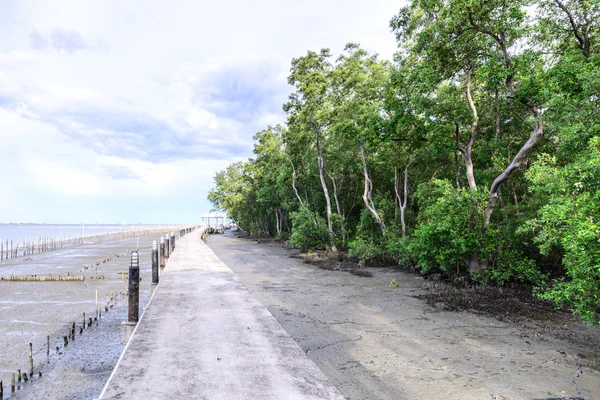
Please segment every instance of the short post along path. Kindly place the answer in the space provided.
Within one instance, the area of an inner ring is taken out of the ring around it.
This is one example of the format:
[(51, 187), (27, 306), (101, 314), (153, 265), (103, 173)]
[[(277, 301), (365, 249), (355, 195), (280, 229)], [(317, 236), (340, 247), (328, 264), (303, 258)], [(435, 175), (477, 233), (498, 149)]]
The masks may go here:
[(104, 400), (119, 399), (344, 399), (337, 390), (283, 329), (269, 312), (246, 288), (235, 273), (228, 268), (201, 239), (202, 230), (198, 229), (182, 237), (170, 259), (151, 302), (141, 318), (124, 352), (100, 397)]

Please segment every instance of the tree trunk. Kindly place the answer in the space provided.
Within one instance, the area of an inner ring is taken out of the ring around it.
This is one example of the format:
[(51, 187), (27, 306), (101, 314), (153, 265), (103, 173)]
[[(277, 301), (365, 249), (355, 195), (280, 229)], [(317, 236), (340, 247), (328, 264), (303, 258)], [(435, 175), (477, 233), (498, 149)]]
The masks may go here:
[(293, 163), (289, 157), (287, 157), (292, 167), (292, 187), (294, 192), (296, 196), (299, 201), (300, 207), (306, 211), (310, 216), (315, 226), (319, 225), (317, 220), (314, 217), (312, 213), (308, 207), (305, 204), (302, 199), (299, 195), (296, 185), (295, 186), (296, 180), (296, 173), (295, 168)]
[(413, 161), (413, 157), (410, 153), (409, 161), (404, 170), (404, 186), (403, 201), (400, 206), (400, 212), (402, 232), (402, 236), (406, 238), (405, 208), (406, 209), (408, 197), (408, 171)]
[[(535, 121), (535, 123), (533, 131), (528, 139), (518, 152), (511, 162), (501, 174), (496, 177), (490, 189), (488, 203), (484, 212), (483, 225), (482, 229), (484, 234), (489, 225), (493, 211), (499, 196), (499, 189), (501, 184), (510, 177), (511, 173), (520, 166), (537, 141), (543, 136), (543, 131), (544, 121)], [(505, 36), (503, 32), (496, 34), (488, 30), (480, 28), (469, 13), (469, 20), (475, 31), (485, 34), (494, 39), (499, 46), (503, 56), (503, 63), (505, 68), (509, 71), (513, 68)], [(531, 111), (533, 117), (537, 119), (541, 113), (537, 106), (528, 99), (522, 97), (519, 101)], [(505, 85), (510, 94), (514, 97), (516, 93), (515, 85), (513, 81), (514, 77), (511, 72), (506, 76)], [(562, 3), (558, 0), (554, 0), (560, 8)], [(576, 28), (574, 32), (577, 38)], [(580, 41), (580, 45), (585, 44)]]
[(476, 251), (471, 257), (471, 259), (467, 261), (469, 271), (469, 275), (471, 276), (473, 275), (475, 271), (479, 270), (482, 268), (481, 263), (479, 257), (479, 252)]
[(394, 182), (395, 200), (394, 221), (397, 222), (398, 220), (399, 214), (399, 210), (401, 205), (401, 201), (399, 185), (400, 184), (399, 179), (399, 168), (395, 167), (394, 170)]
[(366, 162), (364, 151), (364, 147), (360, 139), (358, 142), (360, 149), (361, 158), (363, 167), (364, 181), (364, 185), (363, 200), (366, 208), (373, 216), (381, 228), (382, 232), (385, 232), (386, 226), (383, 220), (378, 213), (375, 208), (374, 204), (372, 200), (372, 183), (369, 177)]
[(319, 175), (323, 190), (326, 202), (326, 212), (330, 243), (330, 249), (333, 251), (338, 251), (334, 243), (334, 239), (335, 235), (333, 230), (332, 221), (331, 199), (330, 198), (329, 193), (326, 182), (324, 178), (324, 164), (322, 156), (322, 150), (320, 146), (319, 140), (317, 137), (316, 144), (317, 156), (317, 160)]
[(589, 36), (590, 31), (592, 26), (593, 20), (589, 18), (585, 18), (586, 25), (579, 26), (576, 22), (571, 11), (567, 8), (561, 0), (554, 0), (554, 3), (565, 13), (569, 20), (569, 23), (571, 26), (572, 31), (578, 43), (578, 47), (583, 51), (584, 56), (588, 59), (590, 58), (590, 50), (591, 44)]
[(337, 213), (342, 219), (341, 229), (342, 239), (342, 243), (346, 244), (345, 224), (345, 218), (342, 212), (342, 211), (339, 200), (338, 194), (338, 190), (336, 182), (333, 176), (327, 171), (326, 172), (332, 182), (333, 188), (334, 201), (335, 199)]
[[(471, 76), (472, 72), (470, 64), (468, 62), (465, 70), (466, 80), (465, 91), (469, 107), (471, 110), (473, 117), (472, 123), (470, 129), (469, 138), (466, 146), (462, 147), (459, 143), (458, 127), (456, 132), (457, 144), (465, 160), (466, 175), (473, 204), (476, 206), (478, 202), (474, 195), (477, 189), (477, 187), (474, 175), (474, 168), (472, 158), (472, 151), (478, 128), (478, 121), (479, 119), (477, 109), (473, 100), (471, 92)], [(479, 252), (475, 251), (468, 262), (469, 274), (471, 277), (475, 271), (482, 268), (479, 257)], [(475, 230), (477, 228), (471, 224), (470, 229)], [(474, 210), (473, 209), (471, 217), (473, 217)]]
[(454, 152), (455, 159), (456, 173), (456, 178), (457, 192), (460, 191), (461, 187), (460, 181), (461, 173), (461, 167), (458, 161), (458, 153), (456, 152)]
[(500, 105), (499, 92), (497, 87), (495, 87), (495, 100), (496, 104), (495, 117), (495, 142), (497, 143), (500, 138), (501, 133), (500, 126)]
[(478, 128), (478, 121), (479, 119), (476, 107), (472, 98), (471, 91), (471, 70), (470, 66), (467, 66), (466, 71), (466, 94), (468, 103), (473, 115), (473, 121), (471, 125), (469, 137), (466, 147), (459, 146), (459, 149), (464, 156), (466, 169), (466, 174), (470, 190), (472, 191), (476, 191), (477, 187), (474, 175), (474, 168), (472, 158), (472, 150), (475, 140)]
[(279, 207), (276, 207), (274, 211), (275, 211), (276, 223), (276, 231), (278, 236), (280, 235), (281, 231), (280, 220)]
[[(484, 233), (490, 222), (493, 211), (499, 196), (499, 189), (501, 184), (509, 178), (513, 171), (519, 167), (525, 159), (528, 153), (543, 134), (543, 128), (544, 122), (538, 120), (535, 124), (533, 132), (525, 144), (524, 144), (508, 166), (501, 174), (496, 177), (490, 189), (488, 203), (484, 213), (483, 226)], [(536, 109), (534, 113), (538, 113)]]
[(271, 220), (270, 216), (268, 212), (265, 213), (265, 218), (263, 226), (264, 228), (264, 233), (266, 237), (271, 236)]

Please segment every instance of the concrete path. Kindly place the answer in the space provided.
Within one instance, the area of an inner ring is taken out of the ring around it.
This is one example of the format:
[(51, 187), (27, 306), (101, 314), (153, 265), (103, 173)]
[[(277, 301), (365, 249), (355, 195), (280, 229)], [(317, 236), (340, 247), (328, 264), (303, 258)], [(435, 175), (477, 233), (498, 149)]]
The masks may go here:
[(119, 362), (99, 399), (344, 399), (337, 390), (283, 329), (264, 306), (250, 294), (237, 276), (203, 243), (198, 229), (180, 239), (151, 302), (141, 319)]

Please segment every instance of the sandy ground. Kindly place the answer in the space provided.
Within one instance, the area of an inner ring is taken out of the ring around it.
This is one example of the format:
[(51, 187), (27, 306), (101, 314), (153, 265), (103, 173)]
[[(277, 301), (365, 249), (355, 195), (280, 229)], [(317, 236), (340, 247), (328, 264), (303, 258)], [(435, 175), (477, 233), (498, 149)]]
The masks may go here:
[[(0, 378), (4, 385), (4, 398), (17, 399), (92, 399), (98, 396), (114, 367), (124, 347), (120, 340), (121, 323), (127, 319), (127, 307), (126, 288), (120, 272), (128, 272), (129, 262), (128, 251), (134, 250), (137, 245), (136, 237), (122, 240), (76, 246), (35, 255), (0, 262), (0, 275), (52, 274), (57, 275), (84, 275), (86, 282), (0, 282)], [(140, 237), (140, 302), (142, 308), (148, 301), (155, 287), (151, 285), (151, 265), (150, 252), (152, 240), (158, 240), (159, 235)], [(12, 395), (10, 388), (11, 376), (19, 369), (29, 374), (29, 342), (33, 343), (34, 377), (27, 382), (17, 383), (17, 390)], [(90, 327), (82, 330), (83, 316), (95, 318), (96, 313), (96, 289), (102, 317)], [(63, 338), (76, 323), (75, 338), (65, 346)], [(50, 335), (50, 356), (46, 356), (46, 337)]]
[[(289, 257), (294, 252), (274, 242), (261, 243), (227, 234), (208, 236), (207, 243), (215, 252), (242, 280), (251, 292), (264, 304), (283, 327), (347, 399), (489, 399), (540, 399), (557, 398), (600, 399), (600, 373), (579, 357), (580, 349), (567, 341), (545, 336), (534, 330), (466, 312), (451, 312), (432, 307), (415, 297), (424, 293), (422, 277), (393, 270), (375, 269), (373, 277), (360, 277), (341, 271), (324, 270)], [(388, 288), (392, 278), (398, 282), (399, 288)]]

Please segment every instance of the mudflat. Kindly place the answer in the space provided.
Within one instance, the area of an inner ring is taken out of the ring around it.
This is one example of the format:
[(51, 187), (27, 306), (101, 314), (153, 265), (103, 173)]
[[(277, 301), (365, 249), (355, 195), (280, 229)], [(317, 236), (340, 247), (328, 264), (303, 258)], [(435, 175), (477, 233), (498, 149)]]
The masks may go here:
[[(220, 259), (239, 276), (244, 284), (267, 308), (287, 332), (347, 399), (409, 399), (413, 400), (450, 399), (540, 399), (573, 398), (600, 399), (600, 373), (589, 360), (582, 358), (586, 351), (600, 346), (598, 328), (577, 326), (589, 332), (590, 342), (586, 344), (576, 343), (520, 325), (463, 311), (447, 311), (430, 305), (416, 297), (426, 295), (423, 278), (394, 269), (373, 269), (373, 277), (360, 277), (341, 271), (324, 270), (289, 256), (295, 253), (279, 243), (238, 238), (231, 234), (208, 236), (207, 243)], [(398, 288), (389, 288), (392, 280), (397, 282)], [(569, 328), (565, 327), (565, 339)]]
[[(0, 282), (0, 378), (3, 382), (5, 398), (18, 399), (92, 399), (97, 397), (108, 379), (124, 348), (120, 337), (121, 323), (127, 319), (127, 305), (126, 288), (123, 273), (127, 273), (130, 262), (129, 253), (138, 247), (137, 237), (75, 246), (29, 256), (0, 261), (0, 275), (69, 275), (83, 276), (86, 281), (54, 282)], [(151, 264), (150, 253), (152, 240), (159, 240), (159, 235), (140, 237), (139, 242), (140, 266), (140, 303), (142, 307), (147, 303), (154, 289), (151, 283)], [(11, 377), (19, 370), (30, 375), (29, 342), (33, 346), (34, 375), (26, 382), (17, 380), (15, 393), (11, 394)], [(100, 319), (96, 320), (96, 290), (98, 294), (98, 304), (102, 313)], [(64, 339), (72, 329), (75, 323), (75, 339), (69, 338), (66, 346)], [(86, 313), (86, 326), (83, 330), (83, 313)], [(47, 356), (47, 340), (50, 336), (50, 350)], [(88, 326), (90, 317), (93, 323)]]

